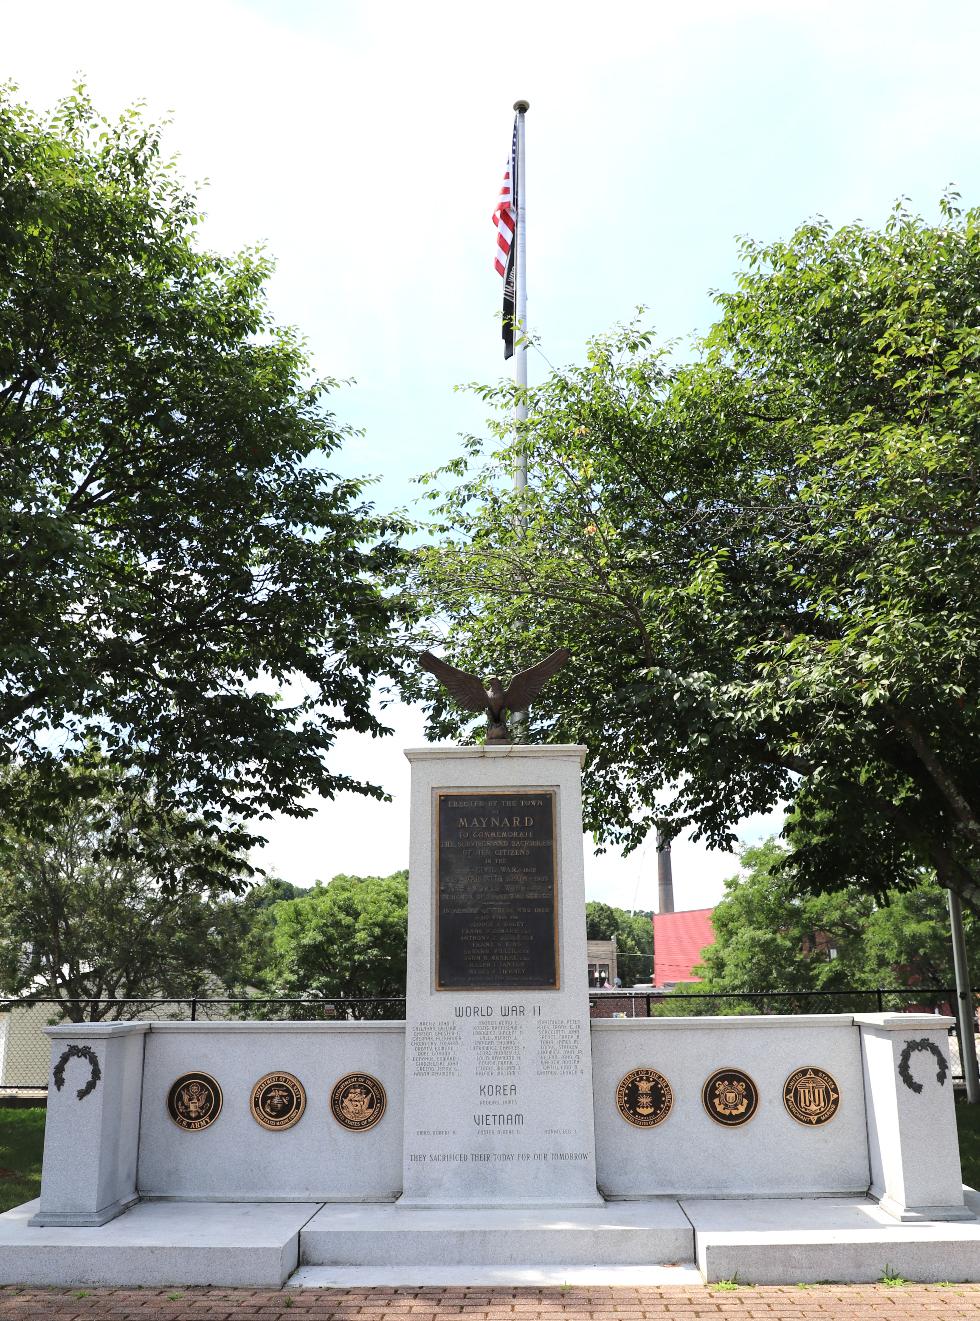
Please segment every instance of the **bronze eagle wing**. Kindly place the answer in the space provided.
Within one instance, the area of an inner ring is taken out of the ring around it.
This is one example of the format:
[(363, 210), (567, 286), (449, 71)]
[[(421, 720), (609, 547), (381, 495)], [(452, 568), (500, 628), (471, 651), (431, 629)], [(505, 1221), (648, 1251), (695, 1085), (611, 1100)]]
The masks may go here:
[(504, 704), (507, 709), (514, 711), (524, 711), (548, 680), (562, 668), (571, 656), (569, 648), (560, 648), (540, 662), (515, 676), (504, 694)]
[(426, 670), (434, 675), (465, 709), (477, 712), (487, 712), (491, 704), (490, 696), (478, 678), (454, 667), (427, 650), (419, 656), (419, 664)]

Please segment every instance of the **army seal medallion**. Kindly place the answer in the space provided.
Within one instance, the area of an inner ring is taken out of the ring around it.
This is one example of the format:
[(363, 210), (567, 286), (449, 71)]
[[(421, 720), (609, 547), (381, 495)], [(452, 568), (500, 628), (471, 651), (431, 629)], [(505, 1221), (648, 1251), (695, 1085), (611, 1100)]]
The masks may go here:
[(285, 1130), (296, 1124), (303, 1115), (306, 1105), (306, 1095), (302, 1084), (292, 1074), (275, 1072), (265, 1075), (253, 1087), (251, 1097), (251, 1110), (254, 1118), (263, 1127), (270, 1130)]
[(381, 1119), (385, 1112), (387, 1101), (385, 1089), (377, 1079), (370, 1075), (362, 1073), (350, 1073), (338, 1080), (333, 1087), (330, 1100), (331, 1112), (339, 1124), (351, 1131), (365, 1131), (375, 1126)]
[(787, 1079), (783, 1091), (784, 1105), (789, 1114), (800, 1124), (816, 1126), (826, 1124), (836, 1116), (840, 1102), (840, 1091), (835, 1079), (823, 1070), (810, 1065), (794, 1071)]
[(652, 1068), (637, 1068), (628, 1073), (620, 1080), (616, 1093), (616, 1103), (622, 1117), (632, 1125), (643, 1128), (653, 1127), (664, 1121), (670, 1113), (673, 1102), (672, 1090), (666, 1078)]
[(216, 1079), (204, 1072), (189, 1072), (178, 1077), (171, 1086), (167, 1098), (167, 1107), (170, 1118), (178, 1127), (186, 1131), (199, 1131), (208, 1127), (220, 1116), (223, 1100), (222, 1091)]
[(745, 1124), (755, 1115), (758, 1107), (758, 1091), (754, 1082), (745, 1072), (732, 1068), (723, 1068), (712, 1073), (703, 1085), (702, 1094), (704, 1108), (713, 1120), (726, 1127), (733, 1127)]

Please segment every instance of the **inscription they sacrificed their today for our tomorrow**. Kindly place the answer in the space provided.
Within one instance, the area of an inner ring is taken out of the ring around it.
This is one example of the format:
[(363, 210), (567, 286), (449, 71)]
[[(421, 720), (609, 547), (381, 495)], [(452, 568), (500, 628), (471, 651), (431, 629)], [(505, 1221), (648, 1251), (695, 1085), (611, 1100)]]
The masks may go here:
[(439, 795), (438, 808), (437, 916), (438, 920), (436, 985), (439, 990), (460, 989), (538, 990), (558, 988), (557, 899), (554, 827), (554, 791), (512, 793), (464, 793)]

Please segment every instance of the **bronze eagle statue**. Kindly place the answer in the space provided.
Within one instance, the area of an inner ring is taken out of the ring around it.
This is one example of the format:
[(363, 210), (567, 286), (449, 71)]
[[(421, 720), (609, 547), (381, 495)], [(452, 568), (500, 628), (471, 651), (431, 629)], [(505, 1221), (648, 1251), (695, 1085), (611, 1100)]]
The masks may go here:
[(420, 665), (435, 676), (464, 709), (476, 712), (486, 712), (488, 717), (487, 744), (508, 744), (512, 742), (504, 713), (525, 710), (547, 681), (563, 667), (572, 654), (568, 648), (560, 648), (537, 664), (516, 675), (505, 690), (500, 678), (491, 678), (486, 687), (479, 678), (454, 667), (428, 651), (423, 652), (419, 658)]

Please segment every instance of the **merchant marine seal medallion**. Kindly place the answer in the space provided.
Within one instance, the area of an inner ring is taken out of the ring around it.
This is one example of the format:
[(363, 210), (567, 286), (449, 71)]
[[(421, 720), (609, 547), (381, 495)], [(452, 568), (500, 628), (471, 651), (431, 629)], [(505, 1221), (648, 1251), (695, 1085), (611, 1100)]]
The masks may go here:
[(306, 1106), (306, 1096), (304, 1088), (297, 1078), (288, 1073), (273, 1072), (259, 1079), (252, 1089), (251, 1100), (251, 1112), (256, 1121), (266, 1129), (278, 1131), (290, 1128), (297, 1123), (302, 1116)]
[(703, 1085), (702, 1094), (704, 1108), (713, 1120), (726, 1127), (735, 1127), (747, 1123), (756, 1113), (758, 1106), (758, 1090), (752, 1079), (743, 1071), (732, 1068), (723, 1068), (712, 1073)]
[(332, 1115), (342, 1126), (351, 1131), (365, 1131), (374, 1127), (381, 1119), (385, 1111), (387, 1102), (385, 1089), (378, 1079), (365, 1073), (356, 1072), (348, 1074), (338, 1080), (331, 1091), (330, 1104)]
[(673, 1102), (672, 1090), (666, 1078), (656, 1070), (649, 1068), (637, 1068), (626, 1074), (620, 1081), (616, 1091), (616, 1103), (621, 1116), (632, 1125), (643, 1128), (653, 1127), (664, 1121), (670, 1113)]
[(186, 1131), (199, 1131), (208, 1127), (220, 1116), (223, 1100), (222, 1091), (216, 1079), (207, 1073), (194, 1071), (181, 1075), (171, 1085), (167, 1098), (167, 1107), (170, 1118), (178, 1127)]
[(815, 1126), (826, 1124), (836, 1116), (840, 1102), (840, 1091), (835, 1079), (824, 1070), (811, 1066), (806, 1066), (798, 1069), (789, 1076), (784, 1084), (783, 1097), (785, 1108), (794, 1120), (802, 1124)]

